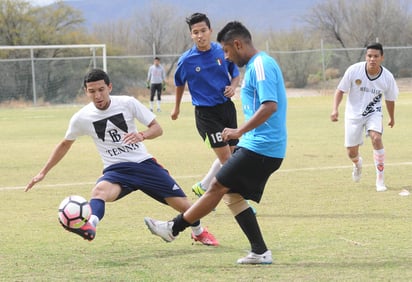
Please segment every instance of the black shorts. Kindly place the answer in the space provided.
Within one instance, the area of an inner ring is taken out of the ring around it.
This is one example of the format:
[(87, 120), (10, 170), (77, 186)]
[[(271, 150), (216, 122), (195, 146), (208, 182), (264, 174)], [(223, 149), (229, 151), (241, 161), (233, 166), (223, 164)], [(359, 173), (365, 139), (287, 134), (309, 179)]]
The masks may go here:
[(237, 147), (232, 155), (216, 174), (216, 179), (224, 186), (230, 189), (229, 193), (238, 193), (246, 199), (249, 199), (259, 203), (263, 194), (264, 188), (268, 179), (272, 173), (279, 169), (283, 160), (282, 158), (273, 158), (261, 155), (241, 147)]
[(230, 140), (228, 142), (224, 142), (222, 138), (222, 132), (224, 128), (237, 128), (237, 116), (236, 109), (234, 104), (230, 99), (226, 102), (212, 107), (195, 106), (195, 114), (196, 126), (199, 133), (207, 145), (213, 148), (222, 147), (227, 145), (234, 146), (238, 143), (238, 139)]
[(150, 89), (150, 101), (153, 101), (156, 93), (157, 93), (157, 98), (160, 102), (161, 98), (162, 90), (162, 83), (158, 83), (154, 84), (151, 84)]

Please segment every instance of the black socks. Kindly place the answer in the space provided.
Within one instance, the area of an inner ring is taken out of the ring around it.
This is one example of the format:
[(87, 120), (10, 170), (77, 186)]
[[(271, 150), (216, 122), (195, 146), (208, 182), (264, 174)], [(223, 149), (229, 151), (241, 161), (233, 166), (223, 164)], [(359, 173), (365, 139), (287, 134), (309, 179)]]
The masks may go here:
[(180, 214), (173, 219), (174, 224), (172, 228), (172, 232), (173, 236), (177, 236), (180, 232), (186, 229), (187, 227), (192, 226), (196, 226), (200, 224), (200, 221), (196, 221), (195, 223), (191, 224), (190, 224), (186, 221), (183, 218), (183, 214)]
[(244, 233), (247, 237), (251, 245), (251, 251), (257, 254), (262, 254), (267, 251), (267, 247), (264, 241), (257, 221), (256, 216), (250, 207), (239, 214), (235, 216), (235, 218)]

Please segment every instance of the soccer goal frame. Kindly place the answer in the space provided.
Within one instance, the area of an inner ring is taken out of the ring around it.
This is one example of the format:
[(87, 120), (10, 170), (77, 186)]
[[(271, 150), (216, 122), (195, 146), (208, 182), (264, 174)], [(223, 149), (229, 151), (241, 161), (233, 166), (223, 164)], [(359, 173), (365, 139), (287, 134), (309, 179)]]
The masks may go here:
[(102, 67), (104, 71), (107, 71), (107, 63), (106, 44), (69, 44), (67, 45), (34, 45), (12, 46), (0, 46), (0, 50), (29, 50), (30, 52), (31, 71), (32, 79), (33, 103), (35, 106), (37, 103), (36, 82), (36, 77), (35, 62), (36, 59), (34, 55), (34, 50), (43, 49), (85, 49), (89, 48), (92, 53), (93, 62), (95, 68), (97, 56), (96, 53), (97, 48), (102, 50), (102, 62), (103, 66)]

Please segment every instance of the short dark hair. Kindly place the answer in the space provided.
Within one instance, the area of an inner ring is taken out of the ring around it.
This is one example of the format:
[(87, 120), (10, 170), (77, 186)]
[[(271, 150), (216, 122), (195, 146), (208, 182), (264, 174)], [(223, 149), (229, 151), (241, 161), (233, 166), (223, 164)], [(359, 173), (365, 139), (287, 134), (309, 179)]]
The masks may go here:
[(210, 20), (209, 19), (205, 14), (201, 13), (195, 13), (190, 16), (186, 18), (186, 22), (188, 25), (191, 32), (192, 27), (191, 29), (192, 25), (193, 25), (200, 22), (205, 22), (209, 29), (211, 28)]
[(217, 36), (217, 41), (221, 43), (226, 42), (232, 41), (236, 38), (240, 37), (244, 40), (250, 42), (252, 39), (251, 33), (249, 31), (243, 24), (237, 21), (233, 21), (228, 23), (219, 31), (219, 32)]
[(382, 44), (375, 42), (377, 43), (372, 43), (366, 46), (366, 50), (370, 49), (379, 50), (382, 56), (383, 54), (383, 48)]
[(159, 57), (155, 57), (154, 60), (156, 60), (160, 61), (160, 58)]
[(91, 82), (99, 81), (100, 80), (104, 80), (104, 81), (106, 85), (110, 85), (110, 79), (106, 72), (100, 69), (93, 69), (85, 75), (83, 84), (85, 88), (87, 86), (86, 83)]

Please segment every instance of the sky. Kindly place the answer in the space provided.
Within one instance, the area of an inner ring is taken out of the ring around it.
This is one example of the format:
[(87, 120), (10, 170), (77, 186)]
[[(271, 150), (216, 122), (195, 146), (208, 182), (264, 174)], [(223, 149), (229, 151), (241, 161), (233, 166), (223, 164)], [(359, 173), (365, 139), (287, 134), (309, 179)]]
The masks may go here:
[(28, 2), (29, 2), (33, 5), (37, 6), (41, 6), (48, 5), (57, 1), (59, 0), (28, 0)]
[(41, 6), (50, 4), (56, 1), (57, 0), (29, 0), (28, 3), (29, 1), (32, 5)]

